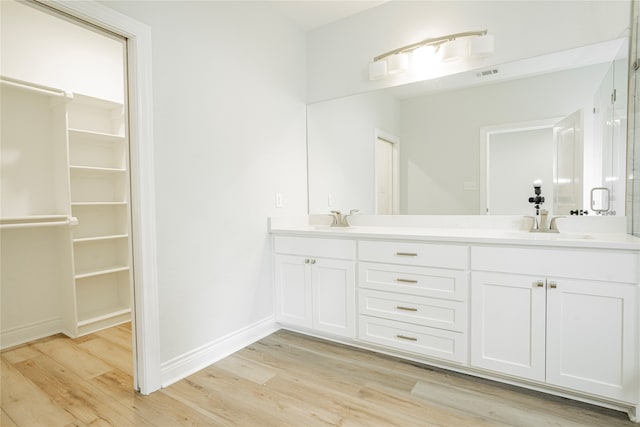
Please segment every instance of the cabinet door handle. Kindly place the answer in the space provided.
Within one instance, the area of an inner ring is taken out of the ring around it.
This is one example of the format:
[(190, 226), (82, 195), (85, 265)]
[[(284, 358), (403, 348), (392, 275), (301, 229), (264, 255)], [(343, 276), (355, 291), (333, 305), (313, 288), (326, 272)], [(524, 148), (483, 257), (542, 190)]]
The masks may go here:
[(549, 287), (552, 289), (556, 289), (557, 287), (557, 283), (553, 281), (549, 282)]
[(416, 280), (409, 279), (397, 278), (396, 280), (397, 282), (406, 283), (412, 283), (414, 284), (419, 282)]
[(417, 308), (402, 306), (396, 306), (396, 309), (400, 310), (416, 312), (417, 310)]
[(310, 263), (310, 259), (306, 258), (304, 261), (305, 264), (309, 264)]
[(544, 287), (544, 281), (539, 280), (539, 281), (533, 283), (534, 287)]
[(310, 263), (312, 264), (316, 264), (316, 260), (315, 259), (311, 259)]
[(414, 257), (418, 255), (417, 253), (401, 252), (396, 252), (396, 256), (403, 256)]
[(399, 335), (396, 335), (397, 338), (410, 341), (417, 341), (417, 338), (398, 334)]

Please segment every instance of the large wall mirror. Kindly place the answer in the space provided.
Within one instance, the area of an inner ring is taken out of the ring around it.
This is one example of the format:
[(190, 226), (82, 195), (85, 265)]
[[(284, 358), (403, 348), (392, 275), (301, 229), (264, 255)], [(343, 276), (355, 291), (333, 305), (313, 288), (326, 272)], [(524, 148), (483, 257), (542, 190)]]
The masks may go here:
[(628, 39), (622, 38), (570, 50), (447, 76), (439, 79), (409, 84), (308, 105), (308, 144), (309, 212), (314, 215), (334, 209), (343, 210), (356, 209), (369, 214), (533, 214), (535, 209), (528, 199), (534, 195), (533, 181), (539, 181), (545, 201), (542, 207), (557, 215), (581, 210), (604, 215), (624, 215), (627, 99)]

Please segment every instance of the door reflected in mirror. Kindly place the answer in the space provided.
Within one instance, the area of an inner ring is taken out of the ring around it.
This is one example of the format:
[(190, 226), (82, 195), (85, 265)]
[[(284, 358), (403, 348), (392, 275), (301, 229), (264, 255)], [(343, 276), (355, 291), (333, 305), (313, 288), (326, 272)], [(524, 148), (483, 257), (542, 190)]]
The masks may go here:
[(399, 137), (377, 129), (375, 131), (375, 168), (374, 172), (375, 176), (375, 214), (384, 215), (399, 214)]

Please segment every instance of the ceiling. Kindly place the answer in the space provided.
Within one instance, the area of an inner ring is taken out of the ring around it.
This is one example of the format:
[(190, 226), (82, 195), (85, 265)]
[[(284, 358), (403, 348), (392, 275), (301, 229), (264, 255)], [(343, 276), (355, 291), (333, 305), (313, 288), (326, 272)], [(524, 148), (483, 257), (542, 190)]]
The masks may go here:
[(269, 3), (279, 10), (279, 12), (305, 31), (309, 31), (340, 20), (377, 6), (390, 0), (383, 0), (374, 1), (366, 0), (351, 1), (331, 0), (296, 0), (294, 1), (270, 1)]

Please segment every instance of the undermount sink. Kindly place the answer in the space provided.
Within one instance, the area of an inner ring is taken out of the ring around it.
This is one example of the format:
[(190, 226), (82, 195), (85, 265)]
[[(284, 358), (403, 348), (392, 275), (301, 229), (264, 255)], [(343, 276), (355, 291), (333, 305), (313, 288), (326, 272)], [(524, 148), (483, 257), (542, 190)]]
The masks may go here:
[(504, 233), (504, 237), (534, 240), (584, 240), (593, 239), (593, 236), (588, 234), (571, 233), (533, 232), (508, 232)]

